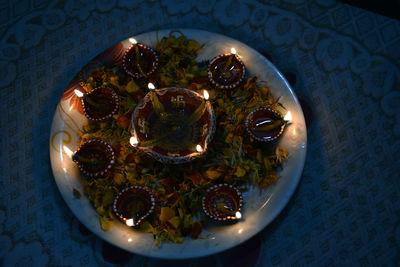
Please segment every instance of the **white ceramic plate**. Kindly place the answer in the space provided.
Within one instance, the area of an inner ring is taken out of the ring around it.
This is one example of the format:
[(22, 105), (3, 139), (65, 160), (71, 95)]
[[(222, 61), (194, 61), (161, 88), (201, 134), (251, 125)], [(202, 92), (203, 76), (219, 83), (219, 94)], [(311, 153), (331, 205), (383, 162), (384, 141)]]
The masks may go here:
[[(151, 257), (164, 258), (189, 258), (203, 256), (219, 252), (238, 245), (256, 234), (266, 226), (275, 218), (288, 202), (299, 182), (305, 161), (307, 141), (306, 127), (302, 110), (298, 101), (290, 86), (281, 73), (271, 63), (255, 50), (240, 42), (222, 35), (198, 30), (180, 29), (188, 38), (196, 40), (205, 46), (198, 55), (198, 61), (211, 59), (220, 54), (229, 52), (231, 47), (235, 47), (241, 56), (248, 74), (258, 76), (260, 81), (265, 81), (276, 97), (280, 96), (280, 101), (293, 115), (292, 124), (286, 129), (278, 144), (290, 152), (290, 158), (284, 163), (281, 173), (282, 177), (277, 184), (264, 190), (254, 189), (244, 194), (243, 220), (235, 224), (226, 226), (212, 225), (206, 225), (201, 235), (206, 238), (194, 240), (187, 238), (183, 244), (164, 243), (161, 248), (155, 247), (152, 235), (135, 231), (116, 220), (115, 225), (110, 231), (106, 232), (101, 229), (98, 218), (94, 209), (87, 198), (83, 196), (78, 200), (72, 194), (74, 187), (82, 193), (81, 177), (76, 166), (72, 161), (63, 151), (64, 144), (74, 152), (77, 148), (77, 136), (76, 132), (87, 119), (73, 107), (71, 100), (72, 92), (65, 92), (56, 109), (51, 129), (50, 144), (50, 154), (53, 173), (57, 184), (62, 196), (72, 211), (85, 226), (97, 235), (111, 243), (128, 251)], [(155, 48), (157, 33), (151, 32), (138, 35), (133, 37), (143, 44)], [(170, 30), (158, 31), (159, 39), (169, 34)], [(128, 47), (130, 43), (126, 40), (121, 42), (124, 47)], [(91, 61), (89, 65), (95, 65), (99, 63)]]

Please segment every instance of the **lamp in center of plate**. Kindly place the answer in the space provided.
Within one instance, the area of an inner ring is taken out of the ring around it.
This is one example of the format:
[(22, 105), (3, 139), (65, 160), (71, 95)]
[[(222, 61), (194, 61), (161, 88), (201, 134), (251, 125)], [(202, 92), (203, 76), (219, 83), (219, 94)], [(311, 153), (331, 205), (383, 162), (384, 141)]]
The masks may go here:
[(204, 154), (215, 130), (215, 119), (213, 109), (211, 104), (208, 100), (208, 94), (205, 90), (204, 96), (190, 89), (175, 87), (157, 89), (149, 84), (150, 91), (137, 106), (132, 117), (132, 133), (131, 144), (161, 162), (175, 164), (188, 162)]

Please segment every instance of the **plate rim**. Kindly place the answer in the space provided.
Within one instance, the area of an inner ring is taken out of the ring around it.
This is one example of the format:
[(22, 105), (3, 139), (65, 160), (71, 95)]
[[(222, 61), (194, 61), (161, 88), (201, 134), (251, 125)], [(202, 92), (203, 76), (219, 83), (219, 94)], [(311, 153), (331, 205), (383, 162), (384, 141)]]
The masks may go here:
[[(121, 244), (113, 242), (110, 232), (104, 232), (101, 228), (97, 218), (98, 229), (100, 226), (100, 232), (92, 228), (91, 231), (101, 238), (112, 244), (130, 252), (149, 257), (164, 259), (186, 259), (207, 256), (221, 252), (239, 245), (259, 233), (271, 223), (282, 211), (285, 208), (292, 197), (301, 179), (301, 175), (303, 171), (307, 152), (307, 130), (305, 126), (304, 114), (299, 101), (293, 89), (280, 71), (266, 58), (260, 53), (251, 47), (239, 41), (227, 36), (221, 34), (203, 30), (184, 28), (177, 29), (165, 29), (157, 31), (152, 31), (139, 34), (131, 37), (137, 37), (141, 35), (153, 35), (163, 33), (168, 33), (174, 30), (179, 30), (184, 33), (201, 34), (210, 34), (214, 36), (242, 44), (247, 50), (261, 58), (264, 64), (267, 64), (272, 71), (279, 76), (291, 96), (293, 101), (300, 112), (299, 116), (300, 124), (304, 127), (303, 146), (301, 150), (301, 154), (300, 161), (297, 163), (299, 167), (296, 172), (295, 178), (292, 182), (291, 186), (284, 192), (285, 198), (277, 202), (277, 206), (266, 220), (259, 224), (256, 230), (249, 234), (238, 242), (232, 242), (226, 245), (215, 246), (214, 249), (208, 250), (202, 253), (202, 250), (195, 252), (181, 252), (184, 248), (184, 244), (173, 244), (176, 246), (181, 246), (174, 255), (159, 253), (153, 249), (148, 253), (141, 251), (128, 249)], [(86, 222), (82, 215), (77, 213), (71, 202), (72, 192), (64, 192), (60, 178), (56, 178), (56, 170), (55, 161), (53, 158), (52, 145), (50, 142), (50, 157), (52, 172), (58, 188), (64, 200), (71, 211), (78, 219), (82, 223), (87, 226)], [(52, 139), (53, 131), (57, 115), (57, 110), (61, 100), (60, 99), (56, 108), (51, 126), (50, 135), (50, 140)], [(118, 42), (128, 41), (129, 37)], [(84, 67), (92, 61), (95, 57), (83, 66)], [(84, 194), (82, 197), (89, 201)], [(269, 199), (264, 203), (266, 204), (271, 200)], [(64, 195), (69, 194), (70, 198)]]

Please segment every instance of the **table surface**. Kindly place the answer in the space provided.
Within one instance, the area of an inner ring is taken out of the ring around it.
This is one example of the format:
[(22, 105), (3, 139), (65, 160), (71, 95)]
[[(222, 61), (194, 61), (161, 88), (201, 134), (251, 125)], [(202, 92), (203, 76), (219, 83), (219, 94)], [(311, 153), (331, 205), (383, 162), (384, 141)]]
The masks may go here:
[[(1, 1), (0, 6), (0, 99), (1, 103), (0, 124), (1, 135), (0, 150), (0, 265), (7, 266), (69, 266), (113, 266), (117, 264), (133, 266), (161, 266), (173, 264), (179, 266), (230, 266), (345, 265), (400, 265), (400, 22), (380, 15), (331, 0), (305, 1), (301, 0), (189, 1), (169, 0), (141, 1), (98, 1), (88, 4), (76, 1)], [(58, 190), (51, 171), (49, 157), (49, 134), (54, 111), (64, 89), (73, 76), (93, 57), (114, 43), (140, 33), (160, 29), (180, 27), (202, 29), (224, 34), (247, 44), (265, 55), (283, 72), (301, 101), (308, 125), (308, 151), (302, 178), (296, 191), (287, 206), (273, 222), (257, 235), (239, 246), (224, 252), (199, 259), (180, 261), (165, 261), (127, 253), (106, 243), (83, 227), (67, 207)]]

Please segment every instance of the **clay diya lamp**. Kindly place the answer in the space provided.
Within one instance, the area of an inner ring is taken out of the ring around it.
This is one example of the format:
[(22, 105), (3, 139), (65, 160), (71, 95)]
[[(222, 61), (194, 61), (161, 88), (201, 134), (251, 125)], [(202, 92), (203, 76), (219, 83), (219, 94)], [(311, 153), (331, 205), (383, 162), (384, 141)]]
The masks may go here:
[(81, 172), (85, 175), (89, 177), (93, 177), (104, 176), (110, 171), (115, 162), (115, 156), (114, 152), (112, 148), (109, 144), (102, 140), (98, 139), (90, 139), (81, 145), (76, 152), (72, 155), (72, 159), (78, 166)]
[(80, 98), (82, 103), (83, 109), (85, 115), (89, 120), (98, 122), (105, 121), (111, 118), (115, 114), (117, 113), (119, 106), (119, 100), (118, 96), (115, 91), (110, 88), (106, 87), (97, 87), (90, 92), (86, 94), (78, 90), (75, 90), (75, 94)]
[(231, 185), (225, 184), (219, 184), (209, 188), (203, 198), (202, 204), (203, 212), (211, 218), (218, 221), (232, 221), (239, 220), (242, 216), (241, 212), (242, 202), (242, 197), (240, 192), (235, 188)]
[(156, 71), (158, 67), (158, 58), (155, 52), (150, 48), (140, 43), (137, 43), (136, 39), (131, 38), (129, 40), (132, 44), (126, 51), (122, 59), (122, 64), (125, 71), (130, 75), (136, 78), (148, 77)]
[(157, 90), (153, 89), (147, 94), (137, 106), (132, 116), (132, 133), (131, 144), (135, 147), (147, 153), (160, 162), (176, 164), (190, 161), (200, 156), (205, 152), (215, 130), (215, 118), (211, 103), (208, 100), (208, 93), (204, 92), (204, 96), (194, 91), (184, 88), (171, 87)]
[(220, 55), (213, 60), (210, 64), (208, 68), (208, 77), (211, 83), (215, 86), (219, 88), (226, 89), (231, 89), (237, 87), (242, 81), (244, 77), (245, 73), (245, 68), (243, 63), (239, 57), (236, 53), (236, 49), (232, 48), (231, 53), (225, 54)]
[(154, 209), (155, 205), (155, 201), (154, 197), (150, 191), (143, 187), (137, 186), (131, 186), (121, 191), (119, 195), (115, 199), (113, 205), (113, 210), (118, 218), (129, 226), (137, 226), (144, 219), (152, 213)]
[(273, 110), (269, 108), (259, 108), (250, 112), (245, 121), (246, 129), (250, 136), (255, 139), (259, 141), (265, 142), (272, 141), (278, 138), (283, 133), (284, 129), (288, 122), (282, 118), (280, 114)]

